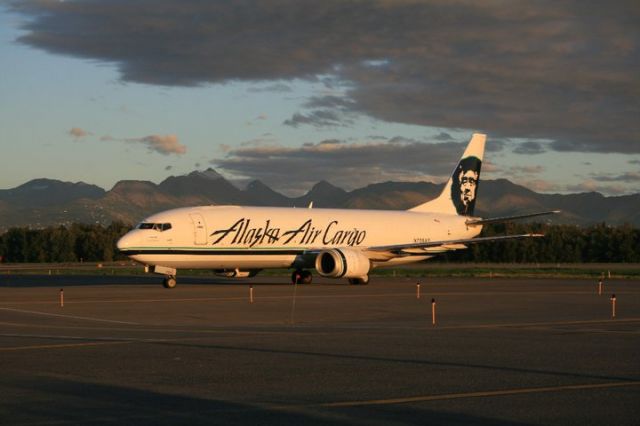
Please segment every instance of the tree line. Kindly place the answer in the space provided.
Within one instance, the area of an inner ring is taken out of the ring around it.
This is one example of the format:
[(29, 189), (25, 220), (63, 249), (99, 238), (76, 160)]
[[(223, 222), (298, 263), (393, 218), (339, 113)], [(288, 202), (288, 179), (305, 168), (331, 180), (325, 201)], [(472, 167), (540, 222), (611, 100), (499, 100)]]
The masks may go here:
[(132, 226), (119, 222), (115, 222), (108, 226), (76, 224), (67, 227), (63, 226), (51, 227), (40, 229), (18, 228), (12, 228), (0, 236), (0, 256), (3, 262), (18, 263), (42, 263), (96, 261), (110, 261), (126, 258), (118, 253), (116, 246), (117, 240), (129, 230)]
[[(540, 263), (619, 262), (640, 262), (640, 229), (636, 229), (629, 225), (611, 226), (601, 224), (585, 227), (570, 225), (554, 225), (530, 223), (511, 223), (486, 226), (483, 230), (482, 236), (511, 234), (542, 233), (545, 237), (489, 243), (472, 244), (469, 249), (450, 253), (439, 257), (442, 260), (454, 262)], [(19, 263), (24, 262), (35, 263), (97, 261), (111, 261), (126, 258), (117, 252), (116, 241), (132, 227), (120, 222), (115, 222), (108, 226), (76, 224), (67, 227), (63, 226), (51, 227), (42, 229), (12, 228), (0, 236), (0, 257), (3, 262)]]
[(508, 223), (488, 225), (483, 229), (482, 236), (535, 233), (545, 235), (540, 238), (529, 238), (499, 242), (472, 244), (469, 249), (445, 255), (445, 259), (451, 261), (514, 263), (577, 263), (640, 262), (640, 229), (636, 229), (629, 225), (609, 226), (603, 223), (585, 227), (573, 225), (555, 225), (532, 223)]

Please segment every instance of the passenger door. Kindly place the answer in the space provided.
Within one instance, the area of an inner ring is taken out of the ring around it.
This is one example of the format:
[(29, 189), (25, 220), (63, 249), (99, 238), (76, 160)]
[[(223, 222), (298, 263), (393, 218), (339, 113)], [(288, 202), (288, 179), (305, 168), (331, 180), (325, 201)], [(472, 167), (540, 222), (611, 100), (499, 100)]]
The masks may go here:
[(194, 226), (194, 243), (197, 245), (207, 245), (207, 233), (206, 224), (202, 215), (198, 213), (194, 213), (189, 215), (190, 216)]

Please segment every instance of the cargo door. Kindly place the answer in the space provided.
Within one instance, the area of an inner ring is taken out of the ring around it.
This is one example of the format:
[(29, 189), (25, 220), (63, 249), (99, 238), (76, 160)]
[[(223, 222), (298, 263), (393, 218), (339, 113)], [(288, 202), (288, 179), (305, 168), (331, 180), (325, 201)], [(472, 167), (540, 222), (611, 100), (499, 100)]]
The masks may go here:
[(206, 225), (204, 219), (202, 215), (198, 213), (189, 214), (193, 223), (194, 229), (194, 241), (196, 245), (207, 245), (207, 234)]

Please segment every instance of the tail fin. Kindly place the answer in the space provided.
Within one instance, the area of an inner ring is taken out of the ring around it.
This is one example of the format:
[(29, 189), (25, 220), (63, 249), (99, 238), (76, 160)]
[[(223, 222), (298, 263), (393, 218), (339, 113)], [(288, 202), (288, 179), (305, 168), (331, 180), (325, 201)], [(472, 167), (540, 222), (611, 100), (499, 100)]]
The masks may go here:
[(475, 133), (473, 136), (460, 160), (446, 184), (441, 194), (435, 199), (410, 209), (410, 211), (421, 212), (430, 212), (471, 216), (473, 215), (478, 188), (482, 161), (485, 147), (486, 135)]

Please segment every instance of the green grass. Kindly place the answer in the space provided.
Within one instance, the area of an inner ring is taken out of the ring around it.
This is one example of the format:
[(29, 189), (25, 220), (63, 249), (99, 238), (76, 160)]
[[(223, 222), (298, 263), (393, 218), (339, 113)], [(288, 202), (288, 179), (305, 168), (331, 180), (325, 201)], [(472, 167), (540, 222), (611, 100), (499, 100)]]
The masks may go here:
[[(466, 264), (438, 263), (432, 262), (403, 267), (374, 269), (371, 273), (371, 277), (478, 277), (487, 278), (491, 277), (520, 278), (580, 278), (597, 279), (601, 277), (609, 278), (609, 271), (612, 279), (640, 279), (640, 264), (546, 264), (534, 265), (512, 264)], [(30, 264), (0, 265), (0, 275), (13, 274), (63, 275), (92, 275), (111, 276), (144, 275), (143, 266), (133, 265), (129, 262), (113, 262), (104, 264), (100, 267), (96, 264)], [(291, 270), (285, 269), (261, 270), (260, 276), (290, 276)], [(180, 270), (179, 274), (183, 276), (212, 276), (212, 270)]]

